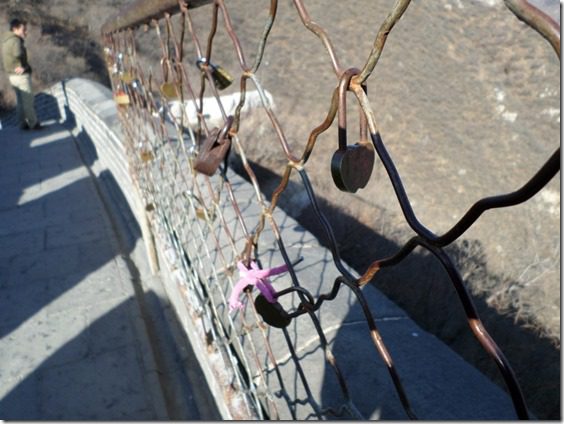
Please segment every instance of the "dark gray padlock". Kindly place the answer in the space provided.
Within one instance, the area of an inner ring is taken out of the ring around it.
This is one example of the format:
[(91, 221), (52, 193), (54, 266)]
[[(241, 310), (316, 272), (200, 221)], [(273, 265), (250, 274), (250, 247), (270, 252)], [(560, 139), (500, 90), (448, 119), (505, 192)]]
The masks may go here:
[(256, 298), (254, 303), (257, 311), (261, 316), (264, 321), (271, 326), (278, 328), (283, 328), (287, 327), (291, 323), (291, 319), (288, 314), (278, 302), (271, 303), (260, 293)]
[(338, 115), (339, 131), (338, 135), (339, 141), (339, 148), (334, 154), (331, 161), (331, 173), (335, 184), (340, 190), (353, 193), (366, 186), (370, 178), (375, 160), (375, 154), (372, 146), (368, 139), (367, 132), (367, 120), (363, 110), (360, 111), (360, 141), (352, 145), (347, 145), (346, 98), (347, 88), (353, 75), (355, 74), (356, 70), (349, 70), (341, 80), (339, 88), (339, 104)]

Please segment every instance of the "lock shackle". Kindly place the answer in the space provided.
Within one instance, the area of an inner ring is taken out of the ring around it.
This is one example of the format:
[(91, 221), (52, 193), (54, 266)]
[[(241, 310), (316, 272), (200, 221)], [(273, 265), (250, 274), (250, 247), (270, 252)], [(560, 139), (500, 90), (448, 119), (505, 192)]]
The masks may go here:
[[(354, 76), (360, 74), (361, 71), (357, 68), (350, 68), (343, 72), (339, 81), (338, 94), (338, 130), (339, 150), (343, 150), (346, 149), (347, 143), (347, 129), (346, 106), (346, 99), (347, 91), (349, 90), (350, 82)], [(361, 110), (360, 117), (360, 134), (361, 140), (368, 140), (367, 121), (364, 111)], [(367, 88), (365, 84), (362, 84), (363, 91), (367, 92)]]
[(223, 127), (220, 131), (218, 135), (218, 141), (224, 140), (228, 135), (229, 137), (229, 132), (231, 128), (234, 121), (234, 117), (232, 115), (228, 115), (230, 116), (227, 116), (226, 121)]
[[(368, 134), (368, 121), (365, 113), (363, 109), (361, 107), (360, 110), (360, 140), (368, 142), (369, 141)], [(362, 84), (361, 86), (366, 95), (367, 93), (367, 88), (366, 84)]]

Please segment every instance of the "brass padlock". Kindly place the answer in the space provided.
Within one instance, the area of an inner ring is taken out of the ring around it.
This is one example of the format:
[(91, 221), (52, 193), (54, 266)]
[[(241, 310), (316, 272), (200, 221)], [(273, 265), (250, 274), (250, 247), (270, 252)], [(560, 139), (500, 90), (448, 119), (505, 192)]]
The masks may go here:
[(169, 100), (174, 100), (178, 99), (178, 96), (176, 87), (174, 83), (168, 82), (164, 82), (166, 83), (161, 84), (160, 89), (161, 93), (165, 99)]
[(200, 70), (203, 70), (203, 66), (206, 64), (210, 67), (212, 77), (216, 86), (220, 91), (228, 87), (233, 82), (233, 78), (225, 69), (218, 65), (208, 62), (206, 58), (201, 58), (196, 61), (196, 64)]
[(209, 136), (200, 147), (199, 151), (194, 163), (194, 169), (199, 172), (206, 175), (211, 176), (216, 172), (219, 166), (226, 156), (231, 145), (231, 140), (228, 133), (231, 127), (233, 121), (233, 117), (229, 116), (225, 125), (222, 129), (216, 128), (212, 130)]
[(121, 73), (120, 76), (121, 81), (125, 84), (130, 84), (134, 79), (134, 77), (132, 73), (127, 71), (125, 71)]
[[(346, 95), (351, 78), (360, 72), (354, 68), (346, 71), (340, 81), (339, 90), (338, 128), (339, 148), (334, 154), (331, 161), (331, 173), (335, 184), (342, 191), (354, 193), (360, 188), (364, 188), (367, 184), (371, 175), (375, 159), (374, 149), (367, 136), (367, 121), (366, 116), (362, 110), (360, 112), (360, 142), (347, 146)], [(362, 89), (366, 90), (365, 85)]]

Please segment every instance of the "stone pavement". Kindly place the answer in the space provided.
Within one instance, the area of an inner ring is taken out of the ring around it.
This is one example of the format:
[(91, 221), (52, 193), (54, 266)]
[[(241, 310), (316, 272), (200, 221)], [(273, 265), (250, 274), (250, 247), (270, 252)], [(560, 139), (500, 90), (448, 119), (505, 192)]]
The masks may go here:
[(149, 420), (175, 418), (199, 419), (198, 411), (189, 396), (184, 400), (184, 412), (179, 416), (170, 413), (170, 399), (163, 387), (161, 367), (149, 340), (146, 320), (136, 294), (135, 280), (128, 262), (128, 252), (124, 252), (97, 188), (95, 179), (84, 162), (69, 131), (53, 120), (41, 131), (22, 131), (12, 127), (0, 129), (0, 419), (37, 420)]

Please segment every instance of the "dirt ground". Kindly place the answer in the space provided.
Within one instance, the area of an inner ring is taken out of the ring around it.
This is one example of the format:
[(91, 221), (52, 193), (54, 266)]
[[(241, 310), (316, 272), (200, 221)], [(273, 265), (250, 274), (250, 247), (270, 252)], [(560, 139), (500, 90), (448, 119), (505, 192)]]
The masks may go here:
[[(468, 1), (442, 0), (430, 2), (414, 1), (390, 35), (378, 66), (368, 81), (368, 93), (383, 140), (397, 166), (418, 219), (437, 234), (449, 229), (479, 198), (514, 191), (526, 182), (560, 145), (560, 63), (547, 42), (515, 18), (500, 1)], [(448, 251), (457, 264), (488, 329), (509, 359), (523, 387), (528, 405), (539, 418), (560, 419), (560, 175), (525, 205), (487, 212)], [(312, 129), (324, 120), (336, 81), (328, 55), (319, 39), (303, 26), (291, 1), (281, 1), (257, 80), (274, 96), (275, 113), (292, 148), (300, 155)], [(325, 213), (334, 229), (344, 259), (362, 273), (370, 262), (398, 250), (413, 234), (404, 219), (382, 164), (377, 161), (367, 188), (348, 195), (336, 189), (330, 174), (330, 159), (337, 146), (336, 123), (318, 141), (306, 169)], [(402, 307), (424, 328), (446, 341), (456, 351), (502, 385), (497, 368), (478, 345), (468, 328), (458, 300), (438, 263), (428, 254), (417, 249), (401, 266), (380, 272), (372, 282)], [(305, 2), (312, 19), (326, 29), (343, 67), (363, 67), (377, 32), (394, 1), (310, 2)], [(268, 194), (276, 187), (287, 162), (265, 112), (259, 111), (242, 122), (240, 136), (260, 178), (261, 189)], [(258, 40), (267, 16), (267, 8), (241, 2), (229, 9), (233, 25), (251, 64)], [(294, 176), (279, 204), (313, 232), (322, 235), (299, 180)], [(230, 39), (221, 25), (214, 41), (213, 58), (235, 75), (240, 72)], [(195, 13), (196, 26), (206, 38), (210, 11), (203, 8)], [(351, 143), (357, 138), (356, 121), (349, 120)], [(357, 116), (351, 94), (349, 116)]]

